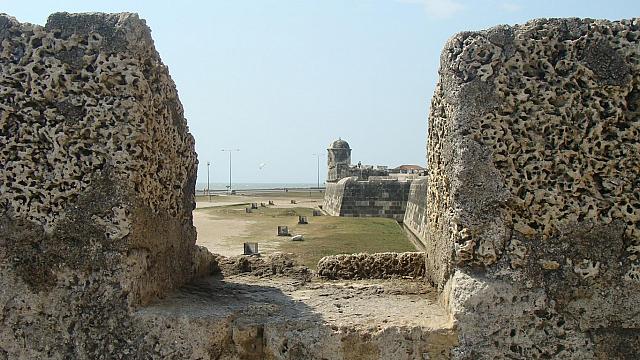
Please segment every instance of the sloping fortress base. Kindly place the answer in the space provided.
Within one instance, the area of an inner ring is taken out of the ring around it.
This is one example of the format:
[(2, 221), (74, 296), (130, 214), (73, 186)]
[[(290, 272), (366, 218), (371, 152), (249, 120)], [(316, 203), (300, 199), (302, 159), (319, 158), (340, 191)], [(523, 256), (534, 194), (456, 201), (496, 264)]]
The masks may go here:
[(426, 243), (428, 227), (427, 226), (427, 201), (428, 181), (428, 177), (421, 177), (412, 181), (409, 190), (409, 194), (407, 200), (406, 208), (403, 220), (403, 223), (406, 228), (410, 230), (423, 245)]
[[(52, 15), (44, 27), (21, 23), (0, 14), (0, 316), (0, 359), (427, 359), (561, 358), (566, 359), (634, 359), (640, 346), (640, 272), (640, 157), (640, 24), (635, 20), (617, 22), (571, 19), (540, 20), (454, 36), (442, 51), (440, 77), (429, 115), (428, 178), (411, 186), (412, 197), (405, 219), (429, 250), (424, 254), (390, 254), (339, 256), (322, 259), (320, 269), (340, 281), (320, 280), (285, 257), (221, 259), (196, 246), (191, 216), (197, 159), (175, 87), (154, 48), (146, 23), (133, 14), (59, 14)], [(375, 278), (423, 276), (427, 281)], [(224, 276), (196, 278), (219, 270)]]

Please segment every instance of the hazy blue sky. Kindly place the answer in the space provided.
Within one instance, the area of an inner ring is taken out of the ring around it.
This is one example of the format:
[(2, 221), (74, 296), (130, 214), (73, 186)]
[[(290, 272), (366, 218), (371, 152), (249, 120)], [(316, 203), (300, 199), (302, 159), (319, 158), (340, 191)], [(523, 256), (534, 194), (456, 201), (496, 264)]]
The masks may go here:
[(240, 148), (240, 152), (233, 154), (233, 182), (316, 182), (316, 159), (312, 154), (321, 153), (321, 181), (325, 178), (326, 147), (334, 138), (341, 137), (351, 143), (353, 162), (394, 166), (413, 163), (424, 165), (429, 102), (436, 82), (440, 50), (447, 38), (459, 31), (483, 29), (498, 24), (514, 24), (541, 17), (583, 17), (617, 19), (640, 16), (640, 0), (580, 1), (452, 0), (268, 0), (190, 1), (48, 1), (0, 0), (0, 9), (22, 21), (44, 24), (49, 13), (60, 11), (137, 12), (149, 24), (157, 48), (176, 83), (199, 157), (199, 182), (206, 181), (206, 161), (212, 161), (213, 181), (223, 182), (228, 180), (228, 157), (221, 148)]

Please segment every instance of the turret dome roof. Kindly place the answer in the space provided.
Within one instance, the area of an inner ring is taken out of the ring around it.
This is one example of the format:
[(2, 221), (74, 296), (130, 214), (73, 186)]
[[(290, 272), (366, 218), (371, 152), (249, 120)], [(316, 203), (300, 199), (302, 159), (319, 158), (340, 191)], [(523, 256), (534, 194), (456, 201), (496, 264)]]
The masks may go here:
[(348, 143), (346, 141), (339, 138), (339, 139), (332, 142), (329, 146), (330, 149), (350, 149), (350, 147)]

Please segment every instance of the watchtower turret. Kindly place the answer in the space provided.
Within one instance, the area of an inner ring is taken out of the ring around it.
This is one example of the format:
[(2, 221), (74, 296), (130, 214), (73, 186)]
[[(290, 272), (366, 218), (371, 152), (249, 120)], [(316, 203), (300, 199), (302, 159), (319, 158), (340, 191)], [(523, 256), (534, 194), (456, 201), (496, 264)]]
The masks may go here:
[(327, 162), (328, 168), (327, 182), (336, 182), (342, 178), (347, 177), (349, 173), (349, 168), (351, 164), (351, 150), (347, 142), (339, 138), (330, 144), (328, 150)]

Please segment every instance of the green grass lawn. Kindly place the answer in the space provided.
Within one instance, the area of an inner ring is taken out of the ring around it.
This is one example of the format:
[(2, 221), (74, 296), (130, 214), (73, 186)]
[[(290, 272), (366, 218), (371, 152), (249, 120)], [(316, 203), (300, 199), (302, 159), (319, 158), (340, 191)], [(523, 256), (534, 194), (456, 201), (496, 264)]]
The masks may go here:
[[(208, 213), (224, 219), (246, 220), (249, 224), (247, 232), (229, 240), (234, 244), (240, 245), (244, 242), (258, 242), (265, 254), (275, 251), (295, 253), (304, 265), (315, 268), (319, 259), (328, 255), (363, 252), (408, 251), (415, 251), (415, 248), (407, 238), (405, 232), (395, 220), (383, 218), (353, 218), (326, 216), (312, 216), (312, 209), (301, 207), (290, 208), (270, 207), (254, 209), (252, 213), (245, 213), (245, 205), (231, 205), (212, 208), (204, 208), (196, 210)], [(289, 237), (277, 237), (277, 225), (288, 226), (290, 234), (304, 234), (304, 241), (291, 241)], [(299, 215), (307, 216), (309, 224), (303, 225), (297, 225)]]

